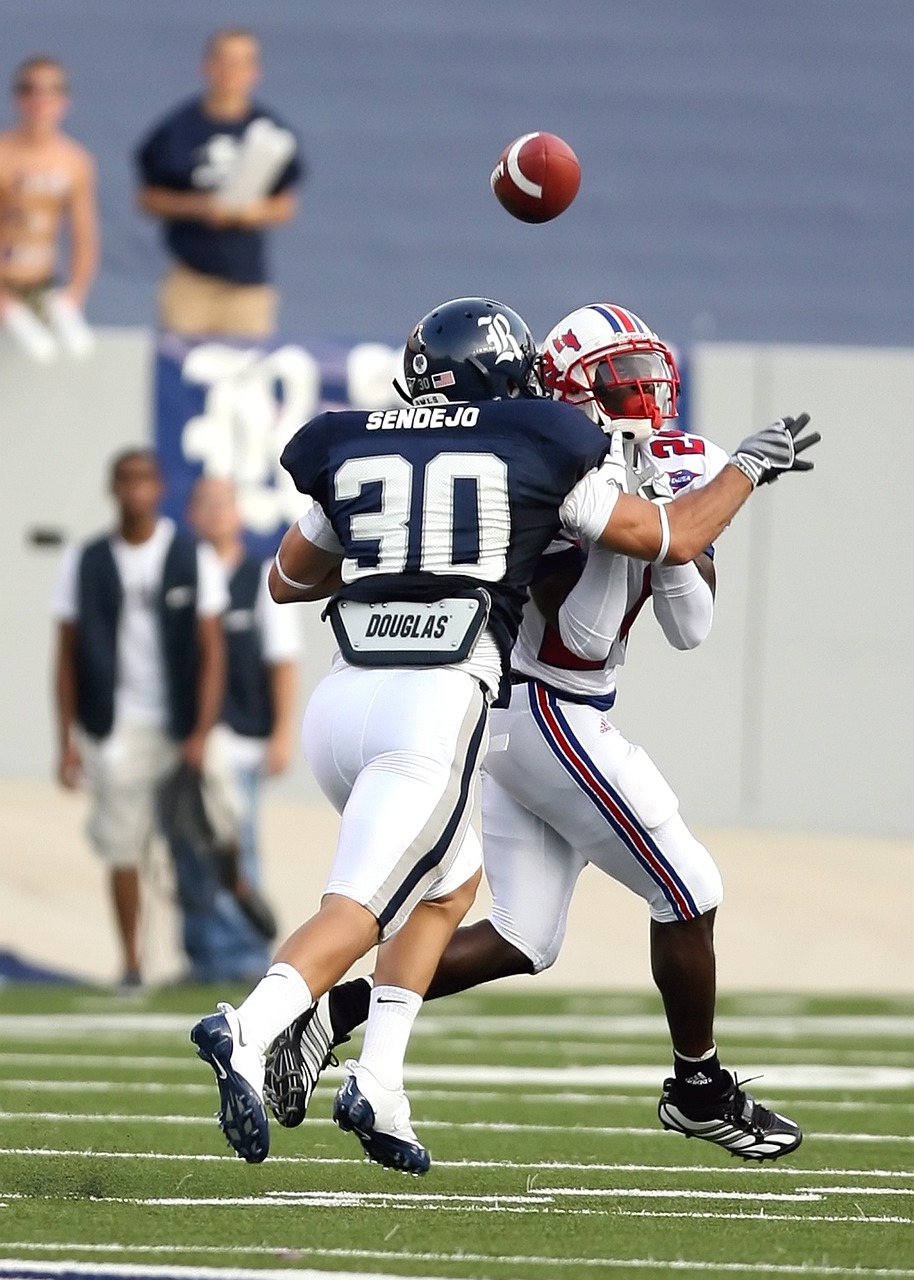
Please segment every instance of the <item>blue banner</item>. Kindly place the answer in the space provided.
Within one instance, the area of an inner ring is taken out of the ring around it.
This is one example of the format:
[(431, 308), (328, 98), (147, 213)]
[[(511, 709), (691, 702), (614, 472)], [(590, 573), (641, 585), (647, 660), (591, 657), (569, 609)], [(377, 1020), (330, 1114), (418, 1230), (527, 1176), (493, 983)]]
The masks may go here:
[(230, 478), (235, 484), (249, 550), (264, 559), (273, 554), (284, 531), (305, 509), (306, 502), (277, 461), (286, 443), (304, 422), (323, 410), (346, 408), (386, 408), (401, 403), (390, 383), (399, 365), (399, 352), (379, 343), (347, 343), (319, 340), (304, 346), (287, 340), (255, 345), (224, 338), (193, 342), (172, 334), (163, 334), (158, 342), (155, 376), (155, 444), (167, 488), (162, 510), (186, 528), (186, 510), (193, 485), (201, 474)]

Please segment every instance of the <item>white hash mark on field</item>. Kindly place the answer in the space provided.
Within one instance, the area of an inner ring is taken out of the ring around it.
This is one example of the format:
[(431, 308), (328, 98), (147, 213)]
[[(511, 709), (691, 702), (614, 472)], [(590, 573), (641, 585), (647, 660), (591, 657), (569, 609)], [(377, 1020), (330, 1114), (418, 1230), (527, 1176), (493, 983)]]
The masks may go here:
[[(347, 1188), (337, 1189), (290, 1191), (271, 1190), (261, 1194), (241, 1196), (94, 1196), (91, 1203), (122, 1204), (140, 1207), (193, 1208), (261, 1208), (314, 1207), (338, 1209), (454, 1209), (509, 1213), (526, 1212), (604, 1213), (608, 1211), (563, 1208), (562, 1200), (618, 1200), (732, 1202), (745, 1203), (746, 1192), (714, 1189), (603, 1187), (532, 1187), (522, 1194), (490, 1193), (484, 1194), (387, 1192), (357, 1191)], [(914, 1188), (903, 1191), (893, 1187), (865, 1188), (846, 1186), (822, 1187), (783, 1193), (753, 1192), (752, 1203), (801, 1204), (820, 1203), (830, 1197), (873, 1195), (888, 1197), (914, 1193)], [(27, 1193), (13, 1192), (4, 1197), (11, 1201), (42, 1199)], [(869, 1221), (859, 1207), (853, 1220)], [(914, 1226), (914, 1219), (902, 1219)]]

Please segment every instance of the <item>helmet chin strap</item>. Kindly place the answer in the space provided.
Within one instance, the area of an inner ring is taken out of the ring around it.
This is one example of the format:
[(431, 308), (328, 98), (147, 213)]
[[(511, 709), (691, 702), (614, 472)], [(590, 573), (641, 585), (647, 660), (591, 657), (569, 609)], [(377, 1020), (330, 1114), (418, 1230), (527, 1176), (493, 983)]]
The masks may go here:
[(648, 439), (656, 431), (652, 418), (639, 417), (637, 418), (613, 418), (611, 430), (620, 432), (624, 441), (637, 443)]

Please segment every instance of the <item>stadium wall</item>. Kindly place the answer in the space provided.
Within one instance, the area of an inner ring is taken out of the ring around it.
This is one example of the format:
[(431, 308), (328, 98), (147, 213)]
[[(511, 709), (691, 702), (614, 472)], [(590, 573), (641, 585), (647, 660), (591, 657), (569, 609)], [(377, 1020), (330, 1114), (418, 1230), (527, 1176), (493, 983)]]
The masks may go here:
[[(722, 826), (901, 837), (914, 834), (907, 798), (912, 751), (914, 619), (905, 549), (911, 544), (906, 504), (883, 478), (893, 475), (909, 428), (901, 415), (881, 411), (860, 419), (860, 389), (901, 387), (914, 373), (914, 351), (855, 348), (790, 348), (706, 344), (688, 353), (690, 427), (732, 447), (750, 430), (782, 412), (810, 411), (824, 435), (813, 477), (787, 479), (755, 496), (718, 544), (719, 592), (714, 630), (705, 645), (690, 655), (672, 652), (648, 617), (638, 621), (620, 686), (617, 720), (627, 734), (646, 745), (677, 790), (689, 821)], [(106, 460), (123, 445), (153, 439), (155, 337), (146, 329), (100, 329), (97, 354), (83, 365), (63, 364), (39, 371), (5, 343), (0, 344), (0, 422), (5, 454), (0, 493), (0, 525), (5, 551), (0, 599), (2, 638), (0, 778), (46, 779), (54, 763), (51, 692), (52, 634), (48, 608), (58, 556), (55, 536), (84, 538), (111, 519), (104, 495)], [(302, 698), (327, 668), (333, 645), (316, 609), (302, 607)], [(322, 350), (316, 365), (330, 372), (336, 398), (355, 388), (345, 358)], [(317, 792), (302, 761), (275, 790), (286, 798), (315, 799)]]

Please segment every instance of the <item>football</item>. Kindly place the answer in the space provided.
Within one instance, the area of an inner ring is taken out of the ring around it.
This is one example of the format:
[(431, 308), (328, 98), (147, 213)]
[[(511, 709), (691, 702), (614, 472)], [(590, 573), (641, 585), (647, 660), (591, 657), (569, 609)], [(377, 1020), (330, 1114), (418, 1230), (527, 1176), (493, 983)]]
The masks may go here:
[(566, 210), (577, 194), (581, 178), (580, 164), (572, 148), (556, 135), (545, 132), (535, 132), (520, 136), (504, 149), (490, 177), (490, 184), (495, 195), (504, 208), (517, 219), (530, 223), (541, 223), (551, 220)]

